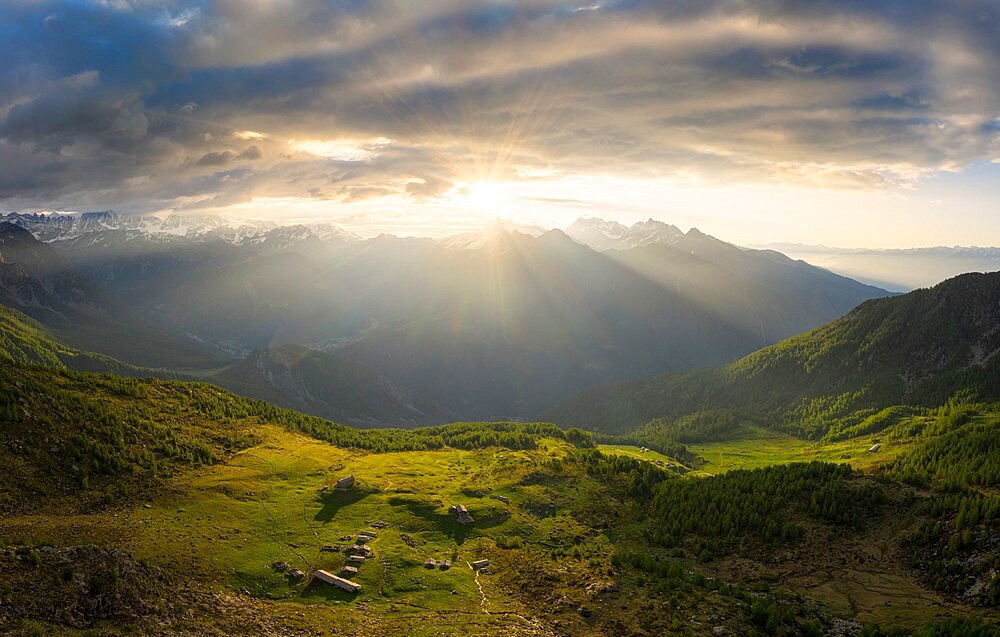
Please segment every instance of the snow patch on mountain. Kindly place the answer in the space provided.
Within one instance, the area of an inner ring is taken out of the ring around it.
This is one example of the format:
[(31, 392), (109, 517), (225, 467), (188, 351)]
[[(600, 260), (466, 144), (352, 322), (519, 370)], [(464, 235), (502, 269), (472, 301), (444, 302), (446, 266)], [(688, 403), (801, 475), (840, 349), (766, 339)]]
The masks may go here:
[(613, 249), (616, 243), (627, 231), (629, 227), (614, 221), (608, 221), (598, 218), (591, 217), (578, 219), (564, 230), (567, 235), (577, 242), (599, 251)]
[(596, 218), (580, 218), (565, 229), (565, 233), (575, 241), (598, 251), (617, 250), (627, 250), (652, 244), (674, 245), (686, 235), (675, 226), (651, 218), (646, 221), (637, 223), (627, 227), (620, 223)]

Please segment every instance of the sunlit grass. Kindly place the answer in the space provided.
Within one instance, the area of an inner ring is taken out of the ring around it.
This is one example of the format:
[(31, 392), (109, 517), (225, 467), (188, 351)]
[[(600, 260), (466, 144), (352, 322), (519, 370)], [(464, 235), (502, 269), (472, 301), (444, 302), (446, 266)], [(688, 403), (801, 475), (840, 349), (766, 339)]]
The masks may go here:
[[(745, 427), (738, 439), (719, 442), (686, 444), (688, 450), (701, 458), (705, 463), (686, 475), (704, 477), (741, 469), (756, 469), (778, 464), (818, 461), (837, 463), (849, 463), (857, 469), (870, 470), (887, 462), (911, 446), (914, 441), (907, 439), (886, 440), (884, 436), (872, 435), (831, 443), (820, 443), (803, 440), (789, 435), (756, 427)], [(639, 447), (627, 445), (601, 445), (600, 449), (608, 453), (627, 455), (653, 461), (660, 460), (665, 463), (683, 464), (655, 451), (641, 452)], [(866, 452), (876, 441), (881, 441), (882, 446), (877, 452), (871, 453)]]
[(653, 462), (659, 461), (665, 464), (674, 464), (686, 468), (680, 461), (653, 450), (642, 451), (640, 447), (628, 445), (599, 445), (599, 449), (604, 453), (629, 456)]
[[(539, 521), (520, 506), (547, 491), (540, 485), (521, 485), (521, 479), (546, 459), (560, 456), (571, 447), (560, 441), (542, 440), (538, 451), (515, 451), (494, 448), (474, 451), (448, 450), (375, 454), (344, 449), (272, 426), (261, 426), (264, 443), (235, 455), (226, 464), (201, 467), (174, 478), (168, 490), (137, 506), (88, 515), (26, 516), (0, 521), (0, 535), (6, 543), (70, 545), (95, 542), (115, 546), (152, 565), (219, 591), (237, 591), (269, 602), (268, 612), (325, 634), (331, 626), (356, 626), (362, 634), (436, 634), (475, 629), (472, 634), (514, 634), (523, 621), (512, 613), (487, 614), (474, 572), (466, 565), (495, 549), (495, 537), (510, 534), (550, 536), (579, 535), (581, 528), (563, 529), (571, 517), (551, 517)], [(364, 589), (354, 596), (319, 584), (295, 581), (271, 568), (274, 562), (283, 561), (308, 573), (321, 568), (336, 573), (346, 560), (342, 553), (320, 551), (322, 545), (351, 544), (361, 530), (374, 530), (378, 537), (370, 542), (375, 556), (363, 564), (354, 578)], [(485, 575), (478, 578), (488, 599), (486, 608), (530, 614)], [(457, 523), (448, 508), (457, 502), (466, 505), (476, 523), (468, 527)], [(336, 479), (351, 474), (358, 480), (352, 490), (340, 493), (331, 488)], [(452, 559), (451, 570), (426, 569), (424, 559)], [(488, 497), (491, 493), (506, 496), (510, 505)], [(387, 522), (387, 529), (372, 528), (374, 521)], [(378, 626), (365, 622), (373, 614), (378, 616)], [(408, 546), (404, 534), (416, 545)]]

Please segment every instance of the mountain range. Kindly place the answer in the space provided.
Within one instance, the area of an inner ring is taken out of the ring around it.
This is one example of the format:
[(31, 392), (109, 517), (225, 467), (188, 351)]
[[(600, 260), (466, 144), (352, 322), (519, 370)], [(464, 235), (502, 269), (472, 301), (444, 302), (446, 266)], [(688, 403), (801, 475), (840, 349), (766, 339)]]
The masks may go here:
[(650, 245), (674, 245), (683, 240), (685, 233), (675, 226), (652, 219), (629, 226), (613, 221), (608, 221), (598, 218), (580, 218), (565, 229), (566, 234), (576, 241), (597, 251), (614, 250), (623, 250)]
[[(37, 249), (53, 251), (79, 276), (106, 290), (141, 321), (222, 355), (259, 358), (224, 377), (250, 394), (314, 413), (370, 423), (436, 423), (452, 414), (467, 419), (531, 418), (581, 389), (726, 363), (763, 346), (830, 321), (864, 301), (887, 292), (768, 251), (742, 249), (692, 229), (686, 233), (653, 219), (620, 232), (608, 223), (585, 219), (571, 227), (578, 240), (561, 231), (519, 227), (500, 221), (482, 232), (441, 241), (384, 235), (364, 240), (331, 227), (244, 225), (233, 228), (211, 218), (129, 218), (106, 212), (72, 216), (6, 214), (5, 220), (48, 240)], [(357, 411), (339, 411), (314, 391), (341, 377), (345, 365), (354, 365), (351, 379), (375, 373), (391, 398), (381, 408), (372, 402)], [(267, 373), (260, 354), (290, 344), (336, 356), (278, 356), (287, 372)], [(98, 339), (74, 342), (67, 333), (66, 342), (146, 366), (155, 362), (149, 355), (138, 359), (119, 347), (112, 351)], [(587, 227), (594, 237), (609, 226), (617, 241), (602, 252), (579, 242)]]
[[(67, 372), (73, 357), (107, 365), (108, 360), (61, 346), (40, 324), (12, 310), (0, 310), (0, 527), (8, 541), (0, 556), (9, 602), (0, 607), (0, 633), (9, 634), (63, 633), (66, 629), (137, 634), (213, 632), (251, 635), (323, 632), (352, 618), (376, 619), (374, 634), (409, 634), (415, 607), (454, 634), (513, 634), (530, 620), (568, 635), (648, 633), (652, 616), (658, 631), (701, 634), (709, 623), (725, 628), (711, 634), (907, 634), (903, 629), (861, 628), (875, 619), (905, 626), (942, 622), (912, 635), (991, 635), (1000, 586), (997, 573), (998, 437), (1000, 386), (1000, 274), (960, 276), (929, 290), (866, 302), (843, 318), (719, 368), (664, 377), (579, 403), (575, 423), (589, 424), (623, 404), (633, 416), (661, 418), (618, 438), (540, 423), (462, 423), (419, 429), (357, 429), (239, 397), (210, 384), (111, 375)], [(214, 379), (275, 397), (354, 414), (389, 404), (381, 379), (330, 354), (286, 345), (259, 351)], [(342, 540), (356, 537), (380, 556), (346, 572)], [(349, 593), (331, 592), (311, 574), (338, 571), (361, 585)], [(400, 390), (393, 408), (444, 417)], [(485, 611), (483, 581), (492, 607), (518, 609), (514, 614)], [(488, 568), (473, 573), (459, 565), (488, 559)], [(350, 488), (334, 488), (347, 474), (355, 477)], [(300, 369), (329, 382), (313, 385)], [(411, 582), (429, 582), (433, 596)]]

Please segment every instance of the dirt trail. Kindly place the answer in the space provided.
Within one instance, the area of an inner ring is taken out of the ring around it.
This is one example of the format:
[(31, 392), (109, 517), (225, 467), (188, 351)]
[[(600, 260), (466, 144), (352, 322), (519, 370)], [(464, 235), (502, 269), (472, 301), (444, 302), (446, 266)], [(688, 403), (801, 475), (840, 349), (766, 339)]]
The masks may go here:
[[(487, 600), (485, 592), (479, 580), (480, 575), (480, 571), (473, 569), (475, 573), (474, 580), (479, 590), (481, 597), (481, 610), (487, 615), (512, 617), (516, 618), (522, 622), (536, 634), (543, 635), (552, 635), (551, 630), (547, 629), (540, 620), (527, 617), (517, 612), (511, 610), (492, 613), (486, 608)], [(471, 564), (467, 560), (467, 565), (472, 568)]]
[(474, 570), (475, 574), (474, 579), (481, 596), (481, 608), (485, 614), (491, 614), (486, 607), (487, 601), (485, 593), (479, 579), (480, 574), (479, 570), (474, 569), (471, 564), (472, 563), (466, 562), (470, 569)]

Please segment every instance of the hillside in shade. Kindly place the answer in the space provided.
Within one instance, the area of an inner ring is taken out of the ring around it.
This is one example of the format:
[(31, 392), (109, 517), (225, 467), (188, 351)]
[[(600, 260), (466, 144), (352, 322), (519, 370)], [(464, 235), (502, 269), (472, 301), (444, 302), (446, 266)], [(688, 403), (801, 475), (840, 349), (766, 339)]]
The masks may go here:
[(128, 304), (95, 284), (58, 253), (51, 245), (38, 241), (26, 229), (4, 221), (0, 226), (0, 304), (24, 313), (45, 326), (66, 343), (77, 348), (103, 353), (133, 364), (155, 367), (171, 367), (184, 368), (219, 364), (225, 357), (192, 339), (154, 326), (136, 314)]
[(730, 409), (771, 426), (812, 436), (848, 429), (878, 411), (895, 404), (939, 404), (958, 392), (982, 400), (1000, 399), (1000, 277), (1000, 273), (959, 275), (932, 288), (918, 290), (902, 296), (868, 301), (840, 319), (812, 331), (767, 347), (725, 366), (679, 374), (666, 374), (644, 381), (589, 390), (547, 412), (546, 417), (558, 423), (571, 423), (607, 431), (623, 431), (657, 418), (673, 419), (710, 409)]
[(329, 352), (316, 352), (300, 346), (287, 345), (254, 352), (243, 361), (214, 376), (211, 381), (238, 394), (266, 400), (280, 406), (320, 416), (335, 421), (358, 426), (382, 426), (411, 427), (418, 423), (440, 423), (457, 421), (458, 417), (441, 406), (401, 388), (368, 369)]

